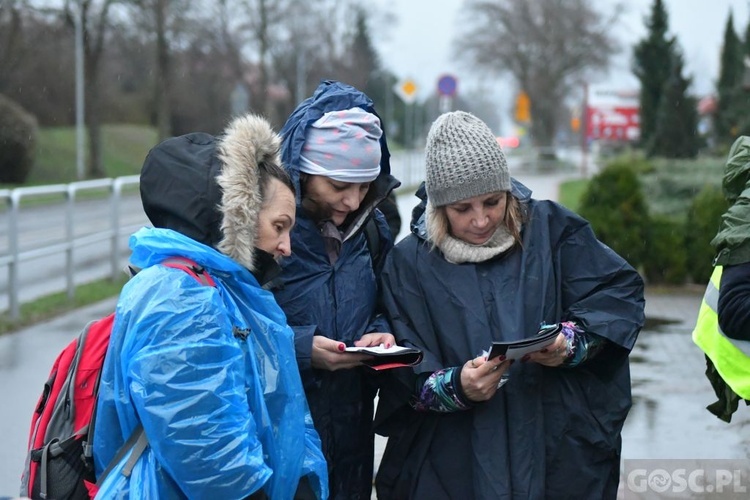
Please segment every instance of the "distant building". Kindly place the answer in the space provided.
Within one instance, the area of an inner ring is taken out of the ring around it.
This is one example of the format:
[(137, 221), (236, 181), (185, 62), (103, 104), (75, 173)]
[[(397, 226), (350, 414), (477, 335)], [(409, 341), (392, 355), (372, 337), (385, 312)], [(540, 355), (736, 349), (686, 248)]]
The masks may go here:
[(639, 94), (637, 90), (627, 89), (615, 89), (592, 86), (588, 93), (585, 113), (586, 125), (586, 141), (599, 141), (611, 143), (631, 143), (637, 141), (640, 136), (639, 109)]

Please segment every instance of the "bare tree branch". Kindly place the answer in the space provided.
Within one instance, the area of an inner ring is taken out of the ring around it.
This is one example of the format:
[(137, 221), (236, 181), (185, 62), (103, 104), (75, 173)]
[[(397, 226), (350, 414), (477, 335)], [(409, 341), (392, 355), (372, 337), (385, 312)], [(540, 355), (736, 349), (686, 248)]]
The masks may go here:
[(469, 0), (464, 15), (465, 29), (455, 44), (455, 53), (475, 71), (510, 75), (517, 85), (530, 96), (532, 113), (532, 136), (538, 146), (552, 145), (562, 104), (571, 91), (590, 71), (605, 69), (610, 59), (618, 50), (618, 44), (611, 36), (611, 28), (620, 12), (619, 6), (613, 16), (606, 18), (596, 10), (590, 0)]

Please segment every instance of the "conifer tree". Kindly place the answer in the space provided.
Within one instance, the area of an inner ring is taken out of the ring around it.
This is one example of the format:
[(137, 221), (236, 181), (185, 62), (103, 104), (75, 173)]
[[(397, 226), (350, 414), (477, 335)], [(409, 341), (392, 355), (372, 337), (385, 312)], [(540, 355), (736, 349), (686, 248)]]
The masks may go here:
[(668, 16), (662, 0), (654, 0), (650, 16), (645, 21), (648, 35), (635, 46), (632, 65), (634, 74), (640, 82), (640, 124), (641, 134), (640, 141), (642, 145), (649, 145), (656, 128), (656, 121), (662, 93), (665, 83), (668, 79), (673, 52), (674, 38), (668, 36)]
[(714, 116), (714, 136), (719, 144), (730, 144), (738, 134), (738, 126), (742, 115), (740, 107), (742, 103), (743, 53), (743, 47), (735, 31), (733, 23), (733, 16), (730, 10), (725, 28), (723, 45), (721, 55), (721, 64), (719, 78), (717, 84), (717, 106)]
[(738, 135), (750, 135), (750, 20), (746, 26), (742, 48), (742, 70), (740, 78), (739, 113), (739, 128)]
[(670, 158), (692, 158), (696, 157), (701, 145), (697, 130), (698, 118), (695, 99), (689, 95), (689, 90), (691, 79), (683, 75), (684, 64), (682, 55), (676, 47), (673, 54), (670, 75), (662, 91), (654, 133), (648, 146), (648, 152), (650, 156), (660, 156)]
[(349, 56), (348, 64), (350, 76), (348, 83), (364, 91), (373, 74), (380, 70), (381, 64), (380, 59), (372, 42), (367, 14), (363, 9), (357, 9), (355, 16), (355, 30), (353, 38), (349, 47)]

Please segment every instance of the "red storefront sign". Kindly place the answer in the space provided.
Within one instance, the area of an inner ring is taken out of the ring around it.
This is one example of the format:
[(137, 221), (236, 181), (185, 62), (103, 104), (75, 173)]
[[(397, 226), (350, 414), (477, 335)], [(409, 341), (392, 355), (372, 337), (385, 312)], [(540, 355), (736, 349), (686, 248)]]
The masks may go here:
[(587, 108), (586, 119), (586, 139), (616, 141), (633, 141), (638, 139), (640, 134), (639, 115), (639, 110), (638, 106), (628, 105), (589, 105)]

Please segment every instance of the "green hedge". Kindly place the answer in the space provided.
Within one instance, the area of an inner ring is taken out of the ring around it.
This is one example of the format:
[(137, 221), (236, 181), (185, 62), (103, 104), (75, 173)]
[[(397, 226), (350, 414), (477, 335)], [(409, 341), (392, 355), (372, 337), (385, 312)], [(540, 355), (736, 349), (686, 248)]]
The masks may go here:
[(683, 221), (695, 198), (704, 186), (710, 186), (720, 189), (725, 160), (718, 158), (700, 158), (693, 160), (678, 160), (656, 159), (651, 161), (652, 168), (639, 174), (645, 198), (647, 199), (651, 212), (666, 215)]
[(708, 158), (693, 160), (647, 160), (637, 155), (629, 155), (615, 158), (590, 180), (581, 197), (578, 212), (590, 221), (598, 237), (640, 270), (648, 281), (654, 283), (681, 284), (690, 281), (701, 284), (707, 282), (711, 274), (714, 251), (710, 244), (718, 229), (721, 218), (728, 206), (720, 187), (723, 170), (723, 160)]
[(647, 231), (646, 248), (643, 266), (645, 277), (650, 283), (679, 284), (684, 284), (687, 276), (687, 254), (684, 243), (684, 223), (663, 215), (656, 214), (650, 217)]
[(598, 238), (635, 267), (642, 265), (645, 252), (645, 242), (647, 237), (648, 209), (635, 171), (627, 161), (616, 160), (607, 165), (602, 171), (592, 178), (581, 199), (579, 213), (591, 223)]
[(722, 215), (728, 208), (728, 203), (719, 187), (708, 185), (703, 187), (692, 203), (687, 215), (685, 234), (685, 243), (687, 251), (687, 261), (693, 281), (697, 283), (706, 283), (710, 278), (713, 268), (714, 248), (709, 244), (718, 231)]

